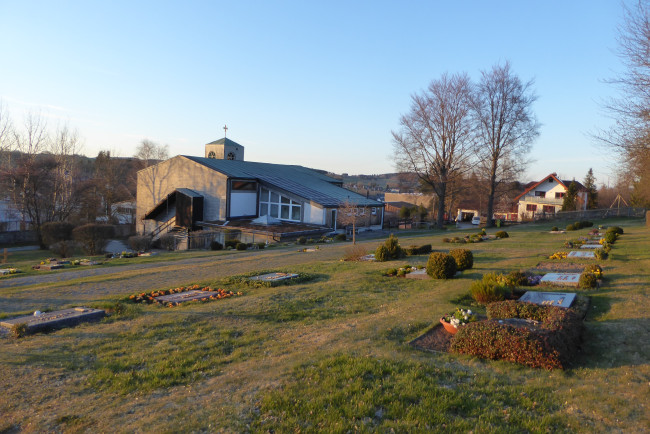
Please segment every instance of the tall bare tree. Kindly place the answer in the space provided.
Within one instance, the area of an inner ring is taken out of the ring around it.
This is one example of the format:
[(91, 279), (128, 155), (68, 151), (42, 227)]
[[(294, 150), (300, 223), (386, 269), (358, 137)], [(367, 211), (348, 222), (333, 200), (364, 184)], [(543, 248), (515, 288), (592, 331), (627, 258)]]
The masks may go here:
[(475, 123), (478, 140), (478, 171), (487, 182), (487, 227), (493, 226), (492, 217), (498, 190), (501, 184), (513, 180), (525, 169), (527, 162), (527, 155), (530, 151), (532, 143), (539, 134), (539, 125), (532, 111), (532, 105), (537, 98), (533, 91), (533, 81), (524, 82), (512, 71), (509, 61), (502, 65), (498, 64), (487, 71), (482, 71), (480, 82), (476, 85), (472, 100), (472, 115)]
[(626, 70), (617, 77), (608, 81), (619, 89), (620, 96), (610, 100), (604, 105), (616, 122), (610, 129), (594, 134), (597, 140), (619, 155), (619, 178), (627, 180), (634, 189), (632, 202), (637, 205), (650, 206), (650, 4), (649, 0), (639, 0), (633, 7), (624, 6), (624, 20), (619, 28), (618, 45), (618, 53)]
[(438, 79), (431, 82), (427, 89), (420, 94), (413, 95), (410, 111), (400, 118), (400, 130), (392, 132), (396, 167), (401, 170), (415, 173), (422, 183), (429, 185), (438, 197), (436, 222), (438, 226), (442, 226), (444, 222), (446, 196), (449, 183), (470, 168), (474, 145), (470, 113), (471, 86), (469, 77), (465, 73), (452, 75), (444, 74)]

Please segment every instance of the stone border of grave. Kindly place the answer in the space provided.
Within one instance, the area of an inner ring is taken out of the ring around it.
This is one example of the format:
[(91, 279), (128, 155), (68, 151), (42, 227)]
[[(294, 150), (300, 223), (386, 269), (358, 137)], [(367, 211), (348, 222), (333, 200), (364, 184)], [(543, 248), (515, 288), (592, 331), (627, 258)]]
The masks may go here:
[[(197, 284), (184, 287), (180, 287), (163, 290), (158, 290), (130, 295), (127, 300), (133, 303), (146, 304), (151, 304), (156, 303), (163, 304), (169, 307), (176, 306), (184, 302), (180, 300), (189, 301), (208, 301), (244, 295), (242, 292), (227, 291), (223, 289), (214, 289), (209, 286), (203, 287)], [(191, 293), (190, 297), (183, 297), (182, 294), (187, 294)], [(173, 299), (174, 296), (179, 296), (178, 300)], [(171, 298), (163, 298), (165, 297), (173, 297)]]

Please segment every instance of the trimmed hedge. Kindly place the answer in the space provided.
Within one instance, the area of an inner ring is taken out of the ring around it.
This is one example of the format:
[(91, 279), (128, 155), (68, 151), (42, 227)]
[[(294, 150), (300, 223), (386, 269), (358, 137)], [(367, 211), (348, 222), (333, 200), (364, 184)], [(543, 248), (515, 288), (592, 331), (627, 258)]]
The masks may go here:
[(467, 269), (471, 269), (473, 266), (473, 254), (471, 250), (465, 249), (453, 249), (448, 252), (454, 259), (456, 263), (458, 271), (462, 271)]
[(419, 246), (419, 247), (414, 245), (407, 248), (405, 250), (406, 255), (410, 256), (419, 255), (429, 254), (432, 252), (432, 248), (431, 244), (424, 244), (426, 245)]
[(428, 275), (435, 279), (448, 279), (453, 277), (457, 270), (456, 262), (451, 255), (439, 252), (434, 252), (429, 255), (426, 267), (426, 271)]
[(618, 235), (620, 235), (624, 234), (624, 230), (621, 227), (617, 226), (612, 226), (607, 229), (606, 233), (610, 233), (612, 232)]
[[(525, 365), (530, 367), (550, 369), (565, 368), (579, 345), (582, 332), (582, 322), (573, 309), (567, 309), (554, 306), (544, 306), (513, 301), (504, 301), (490, 304), (487, 309), (489, 320), (469, 324), (459, 330), (452, 340), (451, 351), (491, 359), (500, 359)], [(539, 323), (535, 325), (507, 323), (509, 318), (530, 319)]]

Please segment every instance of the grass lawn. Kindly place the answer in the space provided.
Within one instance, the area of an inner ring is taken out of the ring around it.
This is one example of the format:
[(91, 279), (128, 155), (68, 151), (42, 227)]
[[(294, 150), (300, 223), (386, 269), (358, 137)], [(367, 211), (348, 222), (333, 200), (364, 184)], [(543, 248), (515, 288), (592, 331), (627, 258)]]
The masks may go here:
[[(593, 301), (586, 319), (583, 347), (570, 369), (561, 372), (531, 369), (509, 363), (415, 350), (407, 343), (436, 323), (439, 317), (458, 306), (469, 307), (468, 290), (470, 283), (485, 273), (530, 269), (563, 247), (564, 241), (586, 234), (589, 228), (565, 234), (548, 234), (551, 224), (508, 227), (510, 238), (466, 245), (444, 244), (441, 238), (464, 234), (458, 231), (397, 234), (403, 247), (431, 243), (437, 252), (465, 246), (474, 252), (474, 267), (449, 282), (382, 277), (383, 270), (406, 264), (425, 265), (426, 255), (384, 263), (340, 261), (349, 242), (322, 246), (320, 252), (302, 253), (286, 248), (244, 254), (204, 252), (175, 253), (167, 258), (181, 261), (196, 256), (221, 273), (199, 283), (189, 274), (186, 284), (201, 283), (244, 292), (244, 296), (171, 308), (131, 304), (100, 322), (22, 338), (0, 337), (0, 432), (154, 431), (315, 432), (379, 431), (520, 432), (570, 431), (587, 432), (641, 432), (650, 430), (649, 392), (650, 388), (650, 315), (647, 289), (650, 284), (650, 231), (641, 220), (606, 221), (623, 227), (626, 233), (613, 245), (609, 260), (600, 262), (606, 279), (601, 287), (588, 293)], [(228, 275), (267, 269), (301, 272), (315, 277), (293, 286), (249, 287), (228, 282)], [(11, 303), (39, 302), (35, 288), (0, 287), (0, 313), (16, 311)], [(85, 305), (109, 306), (133, 293), (161, 287), (154, 278), (149, 286), (86, 294)], [(82, 290), (88, 284), (81, 280), (51, 292), (45, 286), (41, 294), (48, 299)], [(99, 283), (114, 288), (128, 280), (117, 271)], [(360, 242), (371, 252), (380, 242), (376, 240)], [(583, 265), (589, 260), (573, 260)]]

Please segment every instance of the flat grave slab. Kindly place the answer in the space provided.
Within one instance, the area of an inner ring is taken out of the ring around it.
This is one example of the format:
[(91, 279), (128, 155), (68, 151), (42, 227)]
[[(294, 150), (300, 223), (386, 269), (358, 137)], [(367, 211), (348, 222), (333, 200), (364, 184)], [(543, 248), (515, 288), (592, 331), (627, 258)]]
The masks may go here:
[(542, 278), (539, 283), (547, 283), (564, 286), (575, 286), (577, 287), (579, 283), (580, 273), (546, 273)]
[(518, 300), (521, 301), (528, 302), (540, 305), (551, 305), (568, 308), (572, 305), (576, 297), (576, 293), (545, 292), (533, 291), (528, 291)]
[(595, 255), (594, 251), (570, 251), (567, 256), (567, 257), (572, 258), (578, 258), (595, 259)]
[(410, 272), (405, 275), (405, 278), (423, 280), (430, 279), (430, 276), (426, 273), (426, 269), (425, 268), (421, 268)]
[(214, 295), (218, 295), (218, 293), (214, 291), (191, 290), (180, 293), (171, 294), (163, 296), (159, 296), (154, 298), (156, 301), (164, 303), (179, 303), (198, 300), (209, 297)]
[(602, 248), (602, 245), (598, 244), (584, 244), (579, 248), (584, 249), (593, 249)]
[(275, 281), (291, 279), (291, 278), (298, 277), (298, 274), (288, 273), (281, 273), (269, 273), (261, 275), (255, 276), (250, 277), (249, 279), (255, 281), (264, 281), (268, 282)]
[(47, 264), (39, 265), (38, 268), (40, 270), (53, 270), (60, 269), (64, 268), (64, 264), (54, 263), (49, 263), (51, 264)]
[(18, 324), (26, 324), (27, 328), (27, 333), (33, 333), (44, 330), (74, 326), (80, 323), (85, 322), (98, 320), (105, 316), (105, 310), (81, 307), (73, 308), (27, 316), (4, 320), (0, 322), (0, 326), (10, 328)]

